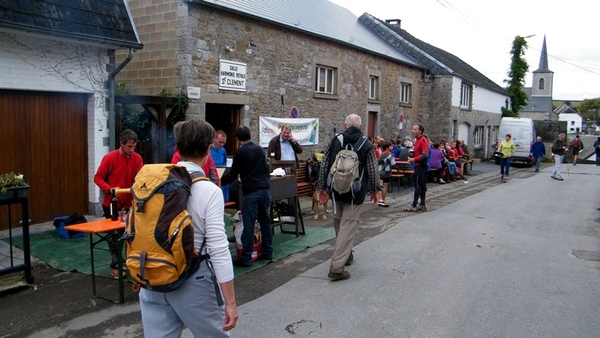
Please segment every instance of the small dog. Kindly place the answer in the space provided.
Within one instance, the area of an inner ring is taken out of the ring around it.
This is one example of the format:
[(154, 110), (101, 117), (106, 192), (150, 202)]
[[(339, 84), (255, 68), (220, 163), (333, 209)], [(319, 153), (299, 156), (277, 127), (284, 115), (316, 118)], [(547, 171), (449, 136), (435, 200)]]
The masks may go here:
[[(312, 214), (314, 215), (314, 219), (317, 220), (319, 215), (319, 210), (318, 212), (319, 204), (319, 194), (317, 190), (314, 190), (313, 194), (312, 195)], [(328, 198), (324, 205), (324, 208), (323, 219), (327, 219), (328, 208), (329, 198)]]

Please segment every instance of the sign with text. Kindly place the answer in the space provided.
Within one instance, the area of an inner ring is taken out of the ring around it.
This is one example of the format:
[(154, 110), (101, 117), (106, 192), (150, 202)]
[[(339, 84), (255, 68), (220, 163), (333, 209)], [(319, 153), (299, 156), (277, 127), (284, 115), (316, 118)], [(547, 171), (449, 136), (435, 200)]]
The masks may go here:
[(247, 68), (246, 64), (237, 62), (224, 60), (220, 60), (219, 81), (219, 89), (239, 91), (246, 91), (246, 74)]
[(319, 142), (318, 138), (319, 132), (319, 118), (285, 118), (259, 117), (259, 141), (261, 147), (268, 147), (269, 141), (275, 136), (279, 135), (283, 125), (289, 125), (293, 136), (300, 145), (317, 145)]

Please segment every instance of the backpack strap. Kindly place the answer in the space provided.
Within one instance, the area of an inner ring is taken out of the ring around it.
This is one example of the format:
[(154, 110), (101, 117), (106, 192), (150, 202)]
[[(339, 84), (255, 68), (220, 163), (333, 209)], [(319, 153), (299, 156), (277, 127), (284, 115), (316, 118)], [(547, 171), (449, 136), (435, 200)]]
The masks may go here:
[(209, 180), (202, 172), (198, 171), (190, 173), (190, 175), (192, 178), (192, 184), (197, 182), (200, 181), (205, 181)]

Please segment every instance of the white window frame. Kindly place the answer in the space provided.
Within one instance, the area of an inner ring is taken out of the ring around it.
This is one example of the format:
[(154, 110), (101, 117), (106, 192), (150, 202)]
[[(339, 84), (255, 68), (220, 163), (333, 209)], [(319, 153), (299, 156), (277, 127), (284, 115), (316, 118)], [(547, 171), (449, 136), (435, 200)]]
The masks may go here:
[(474, 147), (478, 148), (482, 147), (482, 145), (484, 137), (484, 126), (477, 126), (475, 127), (474, 140)]
[(323, 94), (335, 94), (336, 90), (337, 69), (336, 68), (319, 65), (316, 68), (315, 92)]
[(472, 96), (472, 89), (473, 91), (472, 85), (464, 83), (461, 86), (460, 109), (461, 108), (469, 109), (471, 108)]
[(407, 104), (411, 104), (412, 102), (412, 84), (405, 82), (401, 82), (400, 87), (400, 103)]
[(374, 100), (379, 100), (379, 77), (371, 75), (369, 78), (369, 99)]

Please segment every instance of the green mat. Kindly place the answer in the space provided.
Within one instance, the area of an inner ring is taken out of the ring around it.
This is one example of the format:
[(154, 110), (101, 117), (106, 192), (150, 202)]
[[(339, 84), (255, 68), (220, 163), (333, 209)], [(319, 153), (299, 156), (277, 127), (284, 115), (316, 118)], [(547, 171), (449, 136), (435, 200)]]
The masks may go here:
[[(32, 255), (58, 270), (67, 271), (75, 271), (86, 274), (91, 274), (89, 243), (89, 236), (78, 238), (66, 239), (52, 231), (30, 234), (30, 247)], [(275, 228), (275, 235), (273, 239), (274, 253), (273, 260), (278, 260), (295, 253), (327, 241), (335, 236), (333, 228), (306, 227), (306, 234), (296, 238), (294, 234), (287, 234), (281, 233), (279, 228)], [(95, 247), (94, 253), (96, 276), (110, 277), (110, 255), (107, 244), (101, 243)], [(267, 264), (263, 259), (254, 262), (253, 266), (248, 268), (242, 267), (233, 267), (236, 276), (255, 270)], [(23, 249), (22, 237), (13, 237), (13, 246)], [(234, 242), (229, 244), (233, 259), (237, 259), (237, 255)], [(228, 237), (233, 236), (231, 226), (227, 226)], [(7, 237), (4, 241), (8, 243), (9, 239)], [(94, 235), (94, 242), (98, 237)]]

